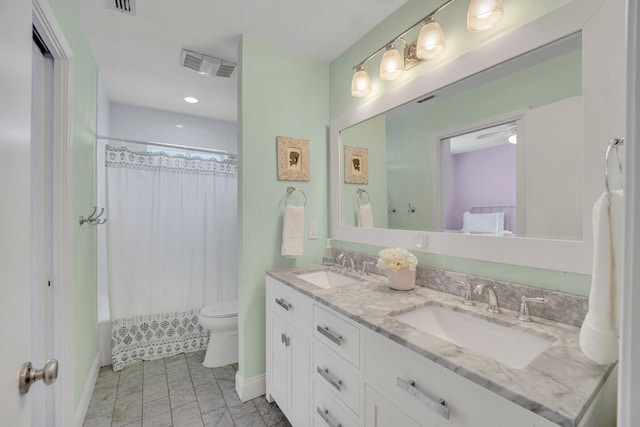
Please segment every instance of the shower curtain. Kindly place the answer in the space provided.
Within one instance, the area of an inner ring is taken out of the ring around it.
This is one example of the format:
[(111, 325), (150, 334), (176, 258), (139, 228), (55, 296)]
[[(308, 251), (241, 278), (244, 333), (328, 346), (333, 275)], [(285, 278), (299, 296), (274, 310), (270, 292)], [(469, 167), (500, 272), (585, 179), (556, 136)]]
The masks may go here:
[(163, 153), (133, 152), (124, 147), (106, 147), (107, 234), (108, 282), (112, 324), (112, 355), (114, 371), (138, 360), (152, 360), (174, 354), (205, 349), (208, 343), (208, 333), (198, 324), (198, 315), (201, 308), (208, 304), (237, 298), (236, 270), (237, 224), (237, 161), (208, 159), (198, 157), (172, 156)]

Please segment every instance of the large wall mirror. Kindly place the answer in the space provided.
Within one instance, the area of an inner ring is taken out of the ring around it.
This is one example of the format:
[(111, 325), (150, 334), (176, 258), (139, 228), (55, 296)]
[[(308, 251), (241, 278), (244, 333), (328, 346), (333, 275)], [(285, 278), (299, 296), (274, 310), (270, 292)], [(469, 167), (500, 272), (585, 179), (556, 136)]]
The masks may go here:
[[(389, 246), (393, 245), (443, 254), (585, 273), (590, 273), (592, 243), (590, 209), (602, 188), (603, 151), (609, 138), (623, 135), (624, 122), (616, 118), (616, 106), (608, 103), (624, 92), (622, 83), (610, 80), (610, 65), (602, 65), (602, 48), (606, 45), (612, 61), (623, 64), (623, 50), (614, 44), (621, 31), (612, 30), (607, 37), (614, 47), (599, 38), (616, 19), (614, 2), (577, 0), (443, 66), (430, 75), (421, 76), (332, 122), (332, 206), (333, 236), (340, 240)], [(352, 179), (353, 160), (360, 164), (364, 154), (367, 168), (365, 179)], [(355, 149), (360, 155), (355, 161), (351, 156)]]

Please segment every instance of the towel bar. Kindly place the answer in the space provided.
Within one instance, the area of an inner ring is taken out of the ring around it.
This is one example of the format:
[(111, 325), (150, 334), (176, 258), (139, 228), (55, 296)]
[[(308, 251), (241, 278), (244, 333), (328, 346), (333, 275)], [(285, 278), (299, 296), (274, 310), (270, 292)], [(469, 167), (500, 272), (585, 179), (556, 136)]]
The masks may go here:
[(307, 197), (305, 192), (299, 188), (290, 186), (288, 187), (287, 188), (287, 193), (285, 201), (286, 200), (287, 200), (290, 194), (296, 191), (297, 191), (301, 192), (304, 197), (304, 205), (302, 206), (306, 206), (307, 202)]

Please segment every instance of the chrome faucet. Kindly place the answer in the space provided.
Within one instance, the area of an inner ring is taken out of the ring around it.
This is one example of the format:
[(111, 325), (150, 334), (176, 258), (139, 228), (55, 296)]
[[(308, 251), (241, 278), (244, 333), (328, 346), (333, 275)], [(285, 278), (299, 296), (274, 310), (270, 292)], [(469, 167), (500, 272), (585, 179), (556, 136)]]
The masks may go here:
[(472, 295), (472, 286), (468, 283), (463, 281), (457, 280), (454, 282), (464, 287), (464, 299), (462, 302), (464, 305), (473, 306), (476, 304), (473, 300)]
[(481, 284), (476, 286), (473, 292), (477, 295), (482, 295), (485, 289), (488, 289), (489, 295), (489, 300), (488, 304), (487, 311), (494, 314), (501, 313), (495, 287), (490, 285)]
[(543, 303), (548, 303), (548, 299), (543, 297), (535, 297), (531, 298), (522, 296), (521, 301), (519, 308), (517, 317), (519, 320), (527, 322), (532, 320), (531, 319), (528, 304), (526, 303), (530, 302)]
[[(348, 271), (355, 271), (355, 262), (352, 256), (342, 253), (336, 258), (336, 262)], [(346, 267), (346, 262), (348, 259), (350, 263), (350, 267)]]

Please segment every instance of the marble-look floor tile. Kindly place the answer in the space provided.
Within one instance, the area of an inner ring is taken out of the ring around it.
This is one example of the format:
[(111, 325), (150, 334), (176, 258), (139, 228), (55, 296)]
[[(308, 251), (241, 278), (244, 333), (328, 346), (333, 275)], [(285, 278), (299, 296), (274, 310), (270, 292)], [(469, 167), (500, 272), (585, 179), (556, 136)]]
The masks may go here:
[(214, 411), (206, 413), (202, 415), (205, 427), (234, 427), (234, 423), (228, 410), (225, 406)]
[(120, 376), (120, 372), (114, 372), (111, 365), (102, 367), (101, 366), (94, 390), (99, 390), (107, 388), (116, 387)]
[(146, 420), (148, 418), (158, 418), (171, 419), (171, 412), (169, 400), (168, 396), (147, 403), (143, 403), (143, 420)]
[(89, 419), (85, 417), (85, 420), (83, 424), (83, 427), (111, 427), (112, 423), (112, 417), (110, 416), (101, 416), (103, 417)]
[(165, 362), (164, 359), (155, 359), (157, 360), (145, 361), (143, 367), (144, 376), (145, 380), (152, 377), (163, 374), (166, 374)]
[(223, 391), (223, 396), (226, 403), (228, 407), (237, 406), (242, 404), (242, 403), (240, 399), (235, 390), (236, 389), (229, 389), (231, 390), (227, 390)]
[(143, 385), (143, 402), (147, 402), (155, 400), (164, 397), (168, 397), (168, 387), (166, 375), (162, 374), (157, 376), (152, 377), (149, 379), (145, 378)]
[(244, 417), (239, 419), (235, 420), (236, 427), (266, 427), (265, 423), (257, 411)]
[(190, 378), (190, 374), (188, 366), (185, 358), (175, 361), (171, 363), (166, 363), (166, 368), (167, 378), (170, 383), (176, 381), (186, 378)]
[(85, 419), (100, 418), (104, 416), (112, 416), (116, 399), (117, 389), (115, 386), (110, 388), (104, 388), (95, 390), (91, 398)]
[(119, 427), (135, 421), (141, 420), (142, 416), (142, 393), (135, 394), (131, 394), (121, 398), (116, 398), (113, 416), (113, 425)]
[(226, 403), (221, 392), (218, 387), (215, 381), (209, 383), (196, 386), (195, 389), (197, 399), (202, 413), (206, 413), (226, 406)]
[(216, 379), (219, 380), (224, 380), (235, 381), (235, 377), (236, 373), (232, 366), (222, 366), (224, 367), (213, 368), (213, 372)]
[(223, 392), (231, 389), (235, 390), (235, 380), (217, 380), (218, 385), (219, 387)]
[(185, 405), (172, 409), (173, 417), (173, 421), (174, 427), (195, 427), (197, 426), (202, 427), (203, 425), (202, 416), (197, 402), (192, 402)]
[(237, 405), (233, 406), (229, 406), (229, 411), (233, 419), (236, 420), (252, 413), (257, 412), (256, 406), (250, 401)]
[(204, 384), (210, 382), (215, 381), (215, 378), (213, 374), (213, 370), (205, 367), (199, 364), (189, 366), (189, 369), (192, 381), (195, 386), (200, 384)]
[(203, 350), (201, 351), (200, 351), (188, 353), (186, 355), (187, 362), (189, 366), (196, 365), (202, 365), (206, 353), (207, 352)]
[(170, 382), (168, 386), (169, 388), (169, 394), (171, 402), (171, 407), (173, 408), (184, 405), (184, 404), (196, 401), (196, 397), (194, 389), (190, 378), (185, 379), (174, 382)]
[(275, 402), (270, 404), (266, 400), (264, 396), (252, 400), (266, 424), (269, 426), (276, 425), (286, 419), (284, 415), (280, 409)]

